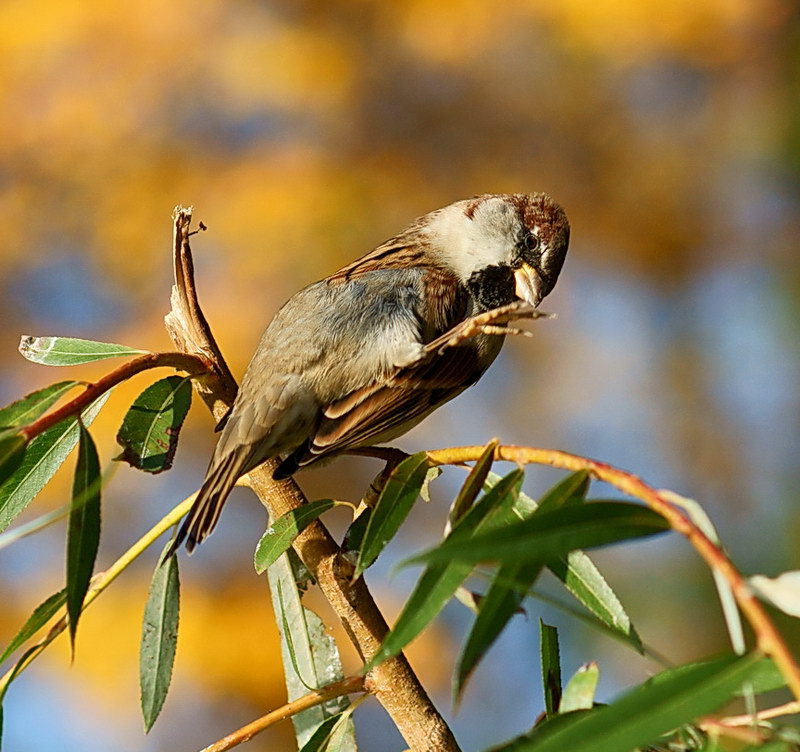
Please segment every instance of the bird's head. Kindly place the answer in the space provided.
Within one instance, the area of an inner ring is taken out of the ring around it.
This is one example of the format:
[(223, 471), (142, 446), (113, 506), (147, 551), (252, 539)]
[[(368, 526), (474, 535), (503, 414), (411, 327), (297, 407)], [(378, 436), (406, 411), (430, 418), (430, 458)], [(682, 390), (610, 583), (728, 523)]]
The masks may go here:
[(569, 241), (569, 222), (563, 209), (545, 193), (528, 194), (487, 194), (453, 204), (429, 215), (426, 229), (432, 251), (470, 290), (481, 308), (488, 309), (509, 303), (518, 298), (535, 307), (552, 291), (564, 263)]

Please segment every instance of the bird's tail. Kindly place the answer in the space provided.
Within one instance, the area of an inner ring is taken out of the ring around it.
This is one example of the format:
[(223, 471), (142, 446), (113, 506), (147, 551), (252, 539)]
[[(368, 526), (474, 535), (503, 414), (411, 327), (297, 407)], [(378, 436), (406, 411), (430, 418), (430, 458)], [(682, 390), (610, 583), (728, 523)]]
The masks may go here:
[(211, 533), (216, 525), (225, 502), (239, 477), (244, 473), (249, 459), (249, 452), (241, 451), (234, 451), (217, 460), (213, 460), (192, 506), (167, 554), (169, 556), (176, 552), (184, 542), (189, 553)]

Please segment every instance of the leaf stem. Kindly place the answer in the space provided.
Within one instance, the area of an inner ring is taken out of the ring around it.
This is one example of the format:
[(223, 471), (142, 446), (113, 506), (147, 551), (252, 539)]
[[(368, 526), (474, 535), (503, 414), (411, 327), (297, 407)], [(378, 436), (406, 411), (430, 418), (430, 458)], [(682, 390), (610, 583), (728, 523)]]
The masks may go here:
[(352, 676), (309, 693), (270, 712), (220, 739), (204, 748), (201, 752), (223, 752), (251, 739), (256, 735), (273, 725), (296, 714), (335, 698), (350, 694), (370, 691), (365, 683), (366, 679), (362, 676)]
[(83, 392), (56, 410), (46, 414), (37, 420), (20, 429), (20, 433), (29, 441), (47, 429), (65, 419), (79, 414), (98, 397), (128, 378), (145, 370), (161, 367), (172, 367), (195, 376), (204, 375), (210, 371), (209, 362), (201, 356), (178, 352), (161, 352), (146, 354), (133, 359), (105, 375), (96, 382), (87, 383)]
[[(519, 465), (540, 464), (573, 471), (586, 470), (595, 478), (608, 483), (623, 492), (641, 500), (667, 520), (673, 530), (685, 536), (711, 569), (721, 575), (729, 584), (739, 606), (755, 633), (758, 647), (773, 659), (796, 699), (800, 702), (800, 667), (764, 608), (754, 595), (746, 580), (719, 546), (713, 542), (702, 530), (669, 500), (669, 494), (655, 489), (630, 472), (616, 468), (606, 463), (556, 450), (517, 446), (498, 446), (495, 453), (495, 460), (513, 462)], [(468, 446), (430, 451), (427, 455), (434, 464), (457, 464), (478, 459), (486, 447)]]
[[(107, 569), (95, 576), (83, 602), (83, 611), (126, 569), (153, 543), (166, 531), (180, 520), (189, 510), (196, 496), (195, 492), (176, 506), (137, 541)], [(38, 644), (29, 649), (21, 660), (0, 678), (0, 698), (5, 692), (10, 682), (22, 671), (60, 634), (65, 631), (67, 624), (65, 613), (67, 609), (62, 609), (56, 617), (50, 630)]]

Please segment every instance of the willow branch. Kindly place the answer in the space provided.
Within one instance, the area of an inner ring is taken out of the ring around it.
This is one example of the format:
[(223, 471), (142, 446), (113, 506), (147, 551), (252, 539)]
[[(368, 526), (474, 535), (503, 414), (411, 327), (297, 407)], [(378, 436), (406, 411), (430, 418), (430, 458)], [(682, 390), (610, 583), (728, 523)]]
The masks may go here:
[[(595, 478), (608, 483), (625, 493), (641, 500), (667, 520), (673, 530), (685, 536), (711, 569), (719, 573), (729, 585), (739, 606), (755, 633), (758, 648), (773, 659), (796, 699), (800, 701), (800, 667), (763, 606), (754, 595), (745, 578), (736, 568), (722, 549), (708, 538), (702, 530), (668, 500), (668, 495), (651, 487), (635, 475), (605, 463), (555, 450), (515, 446), (499, 446), (495, 453), (495, 460), (511, 461), (519, 465), (540, 464), (573, 471), (586, 470)], [(445, 449), (428, 452), (429, 459), (435, 464), (457, 464), (478, 459), (485, 447), (475, 446)]]
[[(354, 567), (341, 553), (340, 548), (321, 522), (315, 521), (299, 534), (292, 545), (318, 584), (362, 659), (366, 661), (376, 654), (389, 628), (362, 578), (352, 582)], [(194, 383), (195, 387), (217, 419), (223, 418), (233, 402), (238, 388), (221, 354), (199, 305), (194, 281), (190, 237), (191, 210), (178, 207), (174, 214), (174, 254), (175, 282), (171, 297), (172, 309), (164, 320), (168, 331), (178, 350), (209, 358), (212, 362), (213, 377)], [(459, 752), (459, 747), (448, 726), (431, 701), (403, 654), (379, 664), (368, 676), (369, 685), (377, 699), (382, 704), (413, 752)], [(279, 463), (275, 460), (269, 460), (246, 475), (246, 481), (274, 519), (305, 504), (307, 500), (294, 480), (274, 481), (271, 475)]]
[(251, 739), (256, 735), (279, 722), (308, 709), (316, 706), (335, 698), (350, 694), (369, 691), (365, 685), (365, 679), (361, 676), (353, 676), (311, 692), (270, 712), (204, 748), (200, 752), (224, 752)]
[(800, 713), (800, 701), (794, 700), (778, 706), (762, 710), (752, 714), (747, 714), (717, 718), (709, 718), (702, 720), (698, 725), (704, 729), (712, 727), (728, 727), (749, 726), (756, 722), (769, 720), (775, 718), (790, 715), (795, 715)]
[[(151, 545), (165, 532), (179, 521), (189, 510), (196, 496), (195, 492), (176, 506), (138, 540), (108, 568), (94, 577), (91, 585), (84, 599), (82, 610), (84, 610)], [(66, 607), (53, 617), (53, 622), (47, 634), (31, 649), (26, 653), (24, 659), (10, 669), (0, 680), (0, 698), (4, 694), (10, 681), (35, 660), (54, 639), (67, 628)]]
[(162, 352), (145, 354), (127, 362), (107, 374), (95, 382), (87, 384), (84, 391), (61, 407), (46, 414), (32, 423), (19, 430), (28, 441), (44, 431), (67, 418), (78, 415), (99, 397), (118, 384), (143, 371), (160, 367), (172, 367), (186, 372), (194, 376), (199, 376), (208, 372), (210, 365), (208, 360), (200, 356), (181, 352)]

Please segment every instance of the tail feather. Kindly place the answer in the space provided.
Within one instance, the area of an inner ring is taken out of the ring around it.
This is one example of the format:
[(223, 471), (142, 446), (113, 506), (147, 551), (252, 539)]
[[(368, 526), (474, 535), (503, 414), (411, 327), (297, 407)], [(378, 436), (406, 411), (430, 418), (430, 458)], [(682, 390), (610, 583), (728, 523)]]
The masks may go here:
[(187, 552), (191, 553), (197, 545), (210, 535), (216, 525), (225, 502), (236, 482), (245, 470), (249, 457), (249, 452), (234, 451), (212, 464), (189, 512), (168, 551), (167, 556), (174, 554), (185, 541)]

